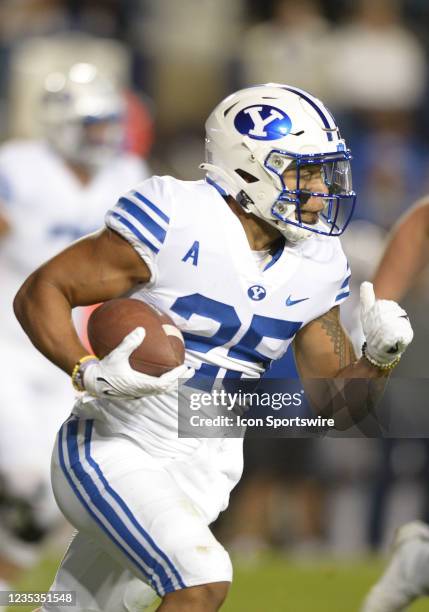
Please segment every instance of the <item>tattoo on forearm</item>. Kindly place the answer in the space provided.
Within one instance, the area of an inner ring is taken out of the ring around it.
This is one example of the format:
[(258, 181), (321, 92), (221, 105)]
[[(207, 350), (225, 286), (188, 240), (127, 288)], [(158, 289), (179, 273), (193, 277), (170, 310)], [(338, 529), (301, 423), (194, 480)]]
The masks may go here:
[(339, 368), (342, 369), (354, 362), (356, 358), (355, 356), (353, 347), (342, 326), (339, 319), (338, 312), (334, 311), (328, 311), (320, 320), (322, 327), (330, 338), (334, 348), (334, 352), (339, 358)]

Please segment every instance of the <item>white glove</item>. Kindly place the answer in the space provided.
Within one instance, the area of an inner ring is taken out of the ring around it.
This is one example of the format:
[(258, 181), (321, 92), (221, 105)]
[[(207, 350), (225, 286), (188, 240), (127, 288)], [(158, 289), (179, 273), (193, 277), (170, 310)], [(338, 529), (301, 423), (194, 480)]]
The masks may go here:
[(119, 345), (100, 361), (89, 364), (83, 374), (83, 386), (88, 393), (95, 396), (106, 396), (132, 398), (137, 398), (148, 395), (160, 394), (173, 389), (178, 378), (187, 379), (194, 375), (194, 370), (184, 365), (179, 366), (158, 377), (149, 375), (136, 371), (130, 366), (129, 357), (134, 350), (143, 342), (146, 332), (143, 327), (137, 327), (125, 337)]
[(387, 369), (398, 362), (401, 356), (413, 338), (413, 331), (407, 313), (394, 301), (375, 298), (373, 284), (369, 282), (362, 282), (360, 291), (361, 321), (366, 341), (365, 354), (370, 362), (379, 367)]

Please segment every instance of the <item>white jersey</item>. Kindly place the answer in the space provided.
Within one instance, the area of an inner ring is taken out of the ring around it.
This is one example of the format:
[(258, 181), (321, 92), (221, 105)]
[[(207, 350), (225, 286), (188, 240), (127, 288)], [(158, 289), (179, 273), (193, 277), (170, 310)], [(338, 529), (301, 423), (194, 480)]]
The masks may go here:
[[(107, 215), (106, 224), (128, 240), (147, 264), (152, 274), (150, 283), (135, 289), (131, 296), (151, 304), (169, 315), (183, 332), (186, 349), (186, 363), (196, 369), (196, 375), (190, 382), (198, 387), (202, 381), (218, 378), (260, 377), (273, 361), (283, 356), (298, 330), (344, 300), (348, 294), (349, 268), (338, 238), (316, 235), (296, 246), (284, 245), (262, 271), (254, 258), (241, 223), (215, 187), (205, 181), (185, 182), (169, 177), (153, 177), (126, 194)], [(177, 437), (177, 397), (172, 393), (129, 401), (84, 398), (79, 410), (83, 410), (85, 401), (100, 410), (113, 430), (126, 432), (152, 451), (162, 454), (170, 454), (194, 447), (196, 441)]]
[(148, 176), (147, 169), (138, 157), (129, 154), (119, 157), (101, 169), (88, 184), (82, 185), (60, 157), (43, 141), (12, 141), (0, 147), (0, 201), (4, 206), (4, 211), (11, 227), (10, 234), (0, 240), (0, 274), (1, 282), (0, 303), (0, 334), (3, 345), (32, 347), (15, 319), (12, 310), (12, 298), (26, 277), (41, 264), (78, 238), (103, 226), (103, 218), (113, 199)]

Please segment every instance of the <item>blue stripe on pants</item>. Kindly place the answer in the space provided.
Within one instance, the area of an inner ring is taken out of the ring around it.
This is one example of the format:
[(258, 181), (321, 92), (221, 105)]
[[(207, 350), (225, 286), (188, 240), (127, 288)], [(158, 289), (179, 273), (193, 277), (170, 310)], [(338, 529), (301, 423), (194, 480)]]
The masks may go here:
[[(160, 596), (164, 595), (162, 586), (162, 582), (153, 570), (150, 563), (147, 568), (132, 556), (124, 546), (118, 539), (105, 525), (100, 519), (85, 499), (75, 484), (69, 472), (72, 471), (81, 483), (83, 485), (81, 478), (88, 480), (89, 476), (85, 474), (81, 466), (77, 450), (77, 433), (79, 421), (74, 420), (64, 424), (60, 431), (59, 438), (59, 452), (60, 464), (67, 481), (79, 500), (90, 515), (100, 528), (109, 538), (138, 569), (146, 578), (151, 586)], [(62, 446), (63, 438), (63, 431), (67, 425), (67, 443), (71, 465), (67, 468)], [(86, 487), (83, 487), (87, 493)]]
[(85, 432), (85, 456), (89, 464), (93, 467), (106, 490), (118, 504), (123, 511), (137, 530), (143, 537), (157, 554), (162, 558), (169, 569), (176, 578), (178, 585), (182, 588), (186, 587), (179, 573), (169, 558), (156, 544), (149, 534), (142, 526), (135, 517), (125, 502), (113, 488), (109, 484), (96, 461), (90, 456), (90, 445), (93, 426), (93, 421), (89, 419), (86, 423)]

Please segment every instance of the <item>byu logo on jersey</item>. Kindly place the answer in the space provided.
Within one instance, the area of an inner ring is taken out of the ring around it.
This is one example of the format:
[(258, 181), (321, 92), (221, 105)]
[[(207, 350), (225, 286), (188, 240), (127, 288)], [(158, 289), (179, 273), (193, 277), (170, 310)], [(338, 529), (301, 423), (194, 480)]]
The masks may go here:
[(235, 128), (242, 134), (258, 140), (274, 140), (284, 137), (290, 132), (292, 125), (291, 120), (288, 115), (279, 109), (268, 105), (254, 105), (241, 110), (237, 115), (234, 122)]
[(263, 299), (266, 295), (266, 291), (264, 287), (259, 285), (252, 285), (248, 290), (248, 295), (251, 299), (255, 301), (259, 301)]

